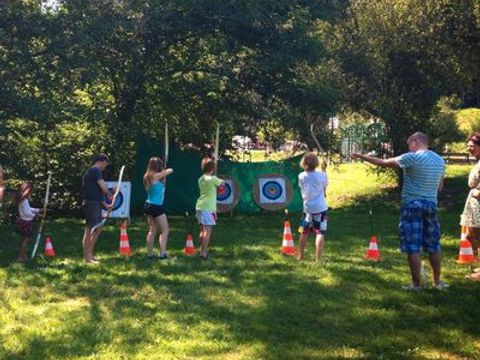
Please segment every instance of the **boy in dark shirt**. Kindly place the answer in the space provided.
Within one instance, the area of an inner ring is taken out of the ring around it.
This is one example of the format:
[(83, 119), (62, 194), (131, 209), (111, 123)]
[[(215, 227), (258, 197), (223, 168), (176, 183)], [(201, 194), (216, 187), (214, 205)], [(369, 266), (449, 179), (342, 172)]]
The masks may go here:
[(105, 197), (108, 193), (108, 189), (103, 177), (103, 172), (106, 168), (108, 164), (108, 157), (104, 154), (99, 154), (94, 156), (94, 165), (85, 172), (82, 179), (82, 183), (84, 194), (84, 212), (86, 221), (84, 233), (82, 242), (84, 259), (85, 263), (98, 263), (93, 254), (95, 244), (102, 230), (101, 226), (95, 229), (92, 234), (91, 230), (94, 226), (100, 223), (102, 219), (102, 208), (108, 208)]

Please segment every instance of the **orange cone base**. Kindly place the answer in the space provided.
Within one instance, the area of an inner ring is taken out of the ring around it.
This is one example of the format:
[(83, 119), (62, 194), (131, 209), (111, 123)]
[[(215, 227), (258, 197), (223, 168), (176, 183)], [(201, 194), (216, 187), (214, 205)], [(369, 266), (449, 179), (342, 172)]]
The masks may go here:
[(295, 256), (296, 254), (296, 249), (294, 248), (282, 248), (284, 247), (280, 248), (280, 252), (284, 255), (289, 256)]
[(370, 255), (366, 254), (364, 257), (365, 260), (372, 261), (376, 262), (384, 260), (383, 259), (383, 257), (381, 256)]
[(473, 256), (462, 256), (462, 259), (457, 259), (456, 262), (458, 264), (470, 264), (475, 262), (475, 257)]
[(188, 247), (184, 248), (184, 254), (187, 256), (192, 256), (196, 255), (196, 249), (194, 248), (186, 248)]

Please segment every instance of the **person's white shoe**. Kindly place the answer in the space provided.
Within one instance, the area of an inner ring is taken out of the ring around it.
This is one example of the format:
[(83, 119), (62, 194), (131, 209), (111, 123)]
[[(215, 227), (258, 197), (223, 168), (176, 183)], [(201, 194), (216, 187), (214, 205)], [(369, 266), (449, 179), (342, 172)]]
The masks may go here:
[(451, 286), (450, 285), (442, 281), (440, 281), (432, 287), (435, 289), (441, 290), (443, 289), (447, 289)]

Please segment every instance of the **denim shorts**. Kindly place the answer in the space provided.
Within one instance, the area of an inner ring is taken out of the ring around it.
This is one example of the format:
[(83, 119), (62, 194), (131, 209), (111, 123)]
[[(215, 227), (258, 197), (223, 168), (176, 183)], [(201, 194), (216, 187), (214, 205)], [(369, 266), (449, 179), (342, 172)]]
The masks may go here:
[(420, 253), (421, 249), (429, 253), (435, 253), (441, 250), (440, 243), (440, 225), (438, 219), (436, 204), (430, 201), (424, 200), (414, 200), (402, 206), (399, 226), (400, 246), (400, 250), (405, 253)]

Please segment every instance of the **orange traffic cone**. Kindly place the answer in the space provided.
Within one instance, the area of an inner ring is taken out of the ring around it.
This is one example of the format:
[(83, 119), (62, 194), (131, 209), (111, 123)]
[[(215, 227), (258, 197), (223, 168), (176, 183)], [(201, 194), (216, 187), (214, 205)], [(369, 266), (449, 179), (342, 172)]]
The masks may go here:
[(193, 256), (196, 254), (196, 250), (193, 243), (193, 239), (191, 234), (188, 234), (187, 237), (186, 241), (186, 245), (184, 249), (184, 254), (187, 256)]
[(121, 255), (127, 256), (131, 256), (132, 254), (131, 248), (130, 248), (128, 236), (127, 232), (127, 228), (126, 221), (123, 221), (120, 228), (121, 231), (120, 236), (120, 246), (119, 251)]
[(459, 264), (469, 264), (475, 262), (475, 258), (472, 247), (470, 242), (468, 241), (467, 236), (466, 228), (462, 226), (461, 231), (461, 237), (459, 247), (459, 255), (457, 260), (455, 261)]
[(370, 239), (369, 247), (364, 257), (366, 260), (377, 261), (381, 260), (381, 258), (377, 243), (377, 237), (373, 234)]
[(55, 255), (55, 253), (52, 244), (51, 239), (50, 237), (46, 237), (45, 241), (45, 245), (44, 254), (49, 257), (54, 257)]
[(282, 248), (281, 250), (284, 255), (294, 256), (296, 252), (294, 245), (294, 242), (289, 221), (287, 219), (284, 223), (284, 231), (283, 235)]

